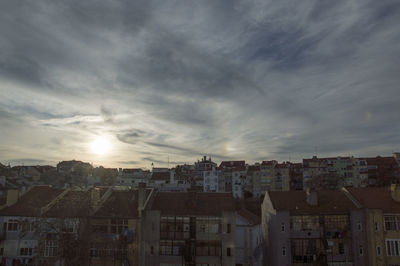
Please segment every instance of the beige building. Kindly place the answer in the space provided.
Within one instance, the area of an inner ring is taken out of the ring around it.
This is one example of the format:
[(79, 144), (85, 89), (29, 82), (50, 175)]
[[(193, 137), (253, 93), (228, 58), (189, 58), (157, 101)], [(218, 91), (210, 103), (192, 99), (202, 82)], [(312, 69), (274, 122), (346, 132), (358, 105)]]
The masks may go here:
[(385, 187), (355, 188), (348, 188), (348, 190), (355, 201), (363, 209), (365, 219), (364, 221), (360, 221), (358, 227), (363, 231), (365, 226), (367, 244), (367, 252), (364, 253), (368, 256), (368, 265), (372, 266), (391, 265), (400, 265), (400, 188), (394, 185), (389, 188)]

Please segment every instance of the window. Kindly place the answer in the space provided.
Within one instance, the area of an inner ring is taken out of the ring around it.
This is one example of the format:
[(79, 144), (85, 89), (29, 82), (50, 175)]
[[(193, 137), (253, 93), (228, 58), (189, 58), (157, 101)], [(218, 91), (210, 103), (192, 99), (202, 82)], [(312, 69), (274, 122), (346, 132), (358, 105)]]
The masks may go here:
[(314, 262), (314, 258), (323, 250), (324, 250), (324, 246), (320, 239), (293, 239), (291, 242), (291, 250), (292, 262), (295, 263), (310, 263)]
[(24, 232), (30, 232), (34, 231), (34, 224), (31, 222), (27, 221), (23, 221), (21, 224), (22, 230)]
[(227, 233), (231, 233), (231, 224), (227, 224)]
[(362, 256), (363, 256), (363, 247), (361, 244), (359, 247), (359, 255)]
[(290, 225), (292, 230), (297, 231), (317, 231), (319, 228), (319, 217), (317, 216), (291, 216), (290, 221)]
[(227, 248), (227, 256), (231, 256), (231, 248)]
[(285, 232), (285, 224), (283, 223), (281, 223), (281, 231), (284, 232)]
[[(339, 231), (348, 230), (350, 226), (349, 217), (348, 215), (328, 215), (324, 216), (325, 223), (325, 227), (327, 231)], [(360, 225), (361, 227), (361, 223), (359, 223)]]
[(400, 239), (387, 239), (386, 242), (386, 246), (387, 256), (400, 256)]
[(358, 222), (357, 225), (358, 231), (361, 231), (362, 230), (362, 226), (361, 222)]
[(160, 243), (160, 254), (163, 255), (171, 255), (175, 256), (182, 255), (183, 248), (185, 245), (185, 241), (181, 240), (161, 240)]
[(400, 216), (384, 216), (384, 220), (385, 228), (386, 231), (400, 231)]
[(375, 222), (375, 231), (379, 231), (379, 223), (377, 222)]
[(381, 256), (381, 247), (379, 246), (377, 246), (377, 255), (380, 256)]
[(109, 257), (117, 259), (123, 259), (127, 257), (128, 251), (127, 253), (127, 248), (125, 247), (116, 248), (113, 244), (95, 243), (91, 243), (89, 256), (91, 257), (98, 258), (102, 258)]
[[(188, 239), (190, 236), (190, 218), (188, 217), (172, 216), (162, 216), (161, 218), (160, 229), (160, 238), (163, 239), (172, 239), (170, 240), (177, 239)], [(198, 230), (200, 230), (200, 223), (199, 226)]]
[(282, 256), (286, 256), (286, 248), (284, 247), (282, 247)]
[[(221, 242), (219, 241), (197, 241), (196, 244), (196, 256), (221, 256)], [(184, 242), (183, 245), (185, 245)]]
[(0, 256), (3, 256), (4, 252), (4, 247), (1, 247), (0, 250)]
[(20, 248), (20, 256), (32, 256), (32, 250), (34, 249), (30, 248)]
[(344, 244), (345, 243), (338, 243), (338, 253), (342, 255), (343, 254), (345, 253)]
[(9, 220), (7, 224), (7, 231), (18, 231), (18, 221), (16, 220)]
[(46, 257), (53, 257), (57, 256), (58, 248), (58, 244), (57, 240), (45, 240), (44, 255)]
[(119, 234), (123, 232), (126, 229), (128, 229), (128, 220), (126, 219), (111, 219), (111, 233), (115, 234)]
[(154, 252), (154, 247), (152, 245), (150, 248), (150, 254), (152, 254), (153, 256)]

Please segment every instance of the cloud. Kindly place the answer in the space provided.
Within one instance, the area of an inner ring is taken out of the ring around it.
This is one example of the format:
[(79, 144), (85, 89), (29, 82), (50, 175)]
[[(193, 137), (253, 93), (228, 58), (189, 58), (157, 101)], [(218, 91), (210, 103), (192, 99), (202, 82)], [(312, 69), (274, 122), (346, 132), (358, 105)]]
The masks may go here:
[[(105, 2), (66, 1), (61, 3), (49, 1), (19, 3), (8, 1), (0, 3), (0, 90), (1, 150), (6, 150), (1, 159), (28, 158), (37, 156), (38, 160), (56, 161), (68, 156), (108, 166), (117, 166), (123, 162), (137, 162), (136, 166), (146, 165), (149, 160), (165, 164), (168, 154), (174, 162), (194, 162), (205, 153), (218, 160), (234, 158), (252, 161), (266, 159), (288, 160), (288, 154), (297, 160), (311, 155), (317, 150), (320, 155), (358, 154), (364, 156), (391, 153), (400, 140), (398, 117), (400, 111), (398, 87), (400, 54), (399, 3), (391, 0), (379, 1), (327, 1), (252, 0), (184, 2), (178, 5), (163, 1), (131, 1), (120, 0)], [(97, 158), (90, 153), (88, 142), (103, 134), (112, 141), (114, 152), (107, 157)]]

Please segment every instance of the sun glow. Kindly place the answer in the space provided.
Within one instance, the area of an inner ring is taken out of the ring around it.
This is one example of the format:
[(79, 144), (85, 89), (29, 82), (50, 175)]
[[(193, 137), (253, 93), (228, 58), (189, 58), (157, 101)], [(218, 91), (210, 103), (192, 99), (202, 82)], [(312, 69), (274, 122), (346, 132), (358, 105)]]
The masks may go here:
[(105, 155), (109, 153), (111, 147), (110, 143), (106, 138), (102, 137), (97, 137), (91, 144), (91, 149), (93, 153), (100, 155)]

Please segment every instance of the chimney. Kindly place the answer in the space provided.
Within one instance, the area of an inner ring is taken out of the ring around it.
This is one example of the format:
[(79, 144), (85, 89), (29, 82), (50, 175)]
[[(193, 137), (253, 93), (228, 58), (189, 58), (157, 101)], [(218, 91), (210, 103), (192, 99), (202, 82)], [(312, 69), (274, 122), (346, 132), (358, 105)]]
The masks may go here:
[(91, 199), (90, 204), (91, 202), (91, 207), (93, 208), (97, 207), (98, 203), (99, 205), (100, 199), (100, 189), (98, 188), (95, 188), (91, 189), (90, 193)]
[(318, 196), (316, 191), (312, 191), (308, 188), (306, 191), (306, 201), (309, 205), (313, 206), (317, 206), (318, 204)]
[(10, 206), (16, 203), (17, 203), (19, 195), (19, 191), (15, 189), (8, 189), (7, 192), (6, 206)]
[(138, 185), (138, 209), (140, 214), (140, 210), (142, 210), (144, 206), (146, 199), (146, 183), (142, 182), (141, 181)]
[(400, 186), (395, 184), (392, 184), (390, 188), (391, 195), (392, 199), (398, 202), (400, 202)]

